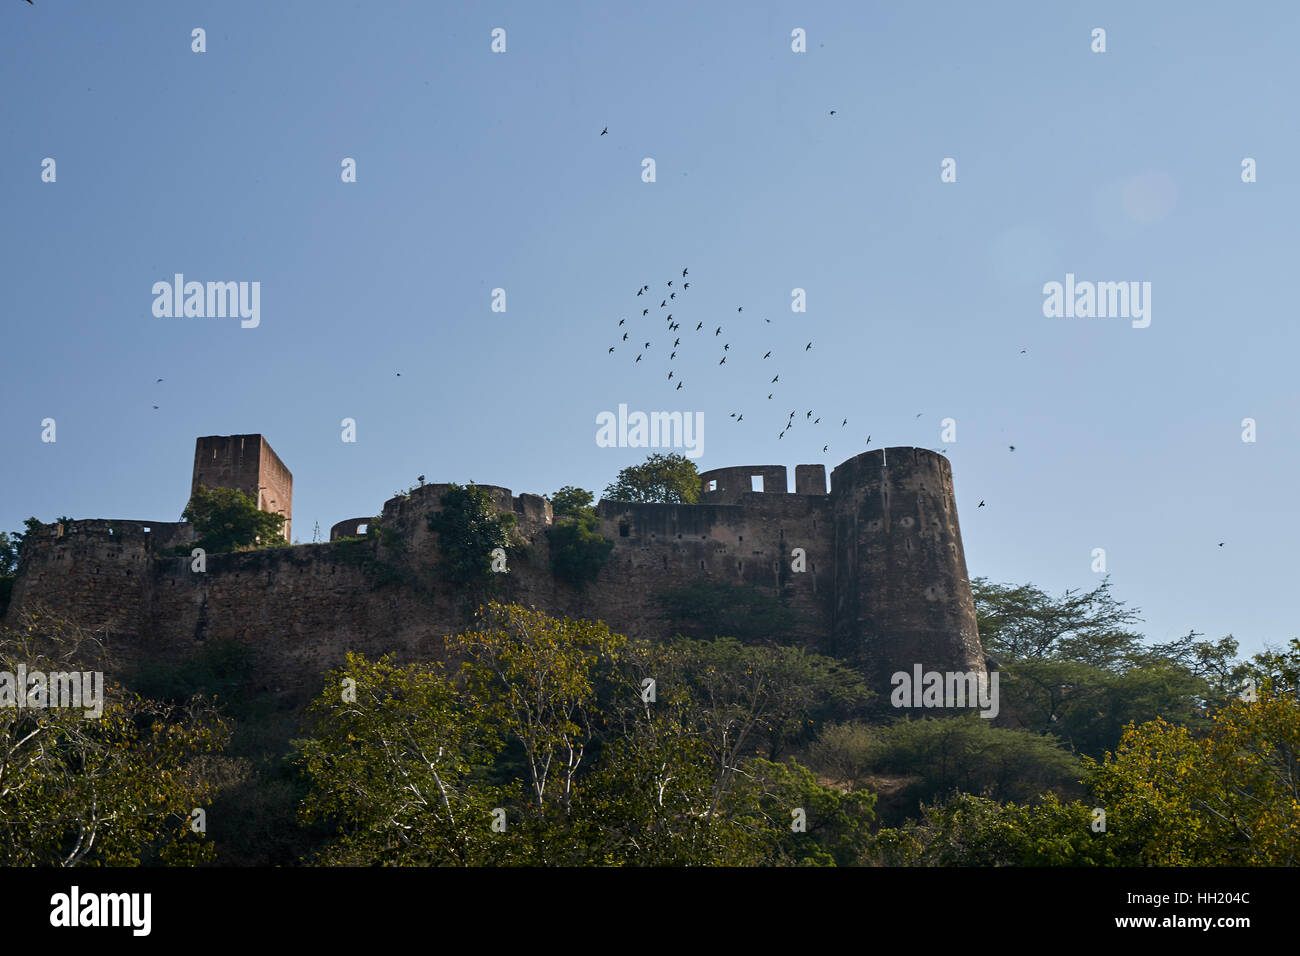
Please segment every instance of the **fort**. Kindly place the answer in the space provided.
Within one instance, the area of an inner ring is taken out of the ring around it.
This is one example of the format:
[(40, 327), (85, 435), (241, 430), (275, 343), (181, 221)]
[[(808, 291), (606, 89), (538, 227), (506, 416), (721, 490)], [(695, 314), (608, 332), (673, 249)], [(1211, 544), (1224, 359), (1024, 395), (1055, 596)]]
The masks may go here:
[[(698, 504), (598, 502), (599, 531), (615, 545), (595, 582), (580, 590), (551, 574), (547, 531), (555, 521), (547, 498), (482, 484), (497, 512), (514, 514), (520, 543), (500, 581), (497, 599), (531, 605), (550, 614), (599, 620), (629, 637), (671, 637), (676, 623), (662, 595), (699, 584), (746, 586), (788, 612), (791, 623), (783, 638), (855, 663), (882, 699), (889, 699), (891, 673), (920, 666), (929, 671), (986, 673), (956, 511), (950, 463), (944, 456), (921, 448), (895, 447), (862, 453), (833, 468), (828, 489), (825, 465), (797, 465), (791, 493), (785, 465), (743, 466), (704, 471)], [(350, 518), (333, 525), (330, 542), (209, 555), (201, 572), (185, 552), (196, 536), (187, 523), (94, 519), (42, 526), (24, 545), (6, 623), (13, 624), (28, 610), (44, 608), (103, 634), (118, 659), (182, 659), (210, 640), (233, 640), (252, 649), (261, 690), (298, 696), (317, 693), (321, 675), (352, 651), (374, 656), (392, 652), (402, 659), (438, 658), (445, 636), (466, 627), (464, 595), (442, 582), (438, 541), (427, 520), (451, 485), (429, 483), (386, 501), (379, 515)], [(193, 485), (239, 488), (266, 510), (292, 517), (292, 475), (261, 435), (200, 437), (196, 442)]]

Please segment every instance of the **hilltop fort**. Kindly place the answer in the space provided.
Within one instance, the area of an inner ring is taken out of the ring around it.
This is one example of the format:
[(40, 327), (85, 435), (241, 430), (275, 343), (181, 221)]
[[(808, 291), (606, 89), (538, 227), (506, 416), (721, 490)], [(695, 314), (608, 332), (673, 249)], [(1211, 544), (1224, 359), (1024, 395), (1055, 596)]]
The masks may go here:
[[(985, 672), (947, 458), (923, 448), (895, 447), (862, 453), (842, 463), (827, 477), (824, 465), (797, 465), (791, 493), (785, 465), (730, 467), (703, 472), (699, 504), (598, 502), (600, 531), (615, 547), (595, 582), (580, 591), (551, 574), (547, 530), (555, 521), (547, 498), (483, 485), (497, 511), (513, 514), (524, 548), (501, 577), (499, 599), (535, 606), (551, 614), (602, 620), (616, 631), (636, 637), (670, 637), (676, 625), (662, 595), (700, 583), (748, 587), (789, 613), (788, 639), (861, 666), (872, 689), (887, 697), (889, 674), (922, 665), (926, 670)], [(440, 657), (443, 636), (465, 628), (463, 597), (441, 581), (437, 537), (426, 521), (450, 485), (429, 483), (385, 502), (380, 515), (347, 519), (332, 526), (330, 542), (207, 556), (205, 570), (195, 571), (190, 557), (168, 553), (195, 540), (187, 523), (94, 519), (42, 526), (25, 544), (6, 621), (14, 624), (24, 611), (42, 607), (100, 632), (123, 659), (181, 659), (209, 640), (234, 640), (253, 648), (262, 690), (314, 694), (324, 670), (342, 663), (346, 651), (414, 657)], [(238, 488), (263, 508), (292, 518), (292, 475), (261, 435), (199, 437), (196, 444), (192, 486)]]

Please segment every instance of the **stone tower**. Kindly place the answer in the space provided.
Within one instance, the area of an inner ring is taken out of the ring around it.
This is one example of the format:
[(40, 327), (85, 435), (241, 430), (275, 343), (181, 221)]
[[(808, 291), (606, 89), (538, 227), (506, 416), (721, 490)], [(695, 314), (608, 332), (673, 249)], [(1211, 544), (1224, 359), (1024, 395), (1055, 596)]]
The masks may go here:
[(235, 489), (254, 499), (261, 510), (283, 515), (285, 519), (283, 534), (291, 542), (292, 493), (293, 479), (290, 472), (263, 436), (259, 434), (199, 437), (196, 444), (191, 494), (200, 486)]
[(896, 447), (863, 453), (843, 463), (832, 471), (831, 496), (835, 535), (834, 639), (839, 653), (863, 662), (872, 690), (888, 695), (890, 674), (920, 664), (925, 671), (986, 673), (957, 516), (950, 464), (945, 457), (922, 448)]

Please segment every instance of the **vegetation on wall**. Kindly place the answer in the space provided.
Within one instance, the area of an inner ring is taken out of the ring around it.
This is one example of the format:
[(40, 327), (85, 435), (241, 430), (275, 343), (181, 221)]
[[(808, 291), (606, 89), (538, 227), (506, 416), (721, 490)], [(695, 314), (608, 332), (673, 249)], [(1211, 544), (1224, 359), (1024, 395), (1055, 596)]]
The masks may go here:
[(253, 498), (235, 489), (221, 488), (209, 489), (201, 485), (192, 496), (181, 517), (193, 526), (196, 536), (194, 545), (185, 546), (181, 553), (189, 553), (190, 548), (201, 548), (210, 553), (223, 553), (259, 547), (282, 547), (288, 544), (282, 533), (285, 516), (260, 510)]
[(691, 459), (676, 453), (663, 454), (656, 453), (649, 456), (643, 464), (625, 467), (619, 473), (617, 479), (604, 489), (603, 498), (616, 501), (643, 502), (696, 503), (700, 493), (700, 481), (698, 469)]
[(453, 483), (440, 499), (441, 510), (428, 516), (428, 529), (437, 533), (442, 560), (440, 567), (443, 580), (454, 586), (466, 586), (478, 589), (486, 588), (493, 583), (492, 553), (496, 548), (507, 549), (511, 546), (511, 535), (516, 523), (515, 515), (498, 513), (487, 490), (472, 484), (462, 486)]

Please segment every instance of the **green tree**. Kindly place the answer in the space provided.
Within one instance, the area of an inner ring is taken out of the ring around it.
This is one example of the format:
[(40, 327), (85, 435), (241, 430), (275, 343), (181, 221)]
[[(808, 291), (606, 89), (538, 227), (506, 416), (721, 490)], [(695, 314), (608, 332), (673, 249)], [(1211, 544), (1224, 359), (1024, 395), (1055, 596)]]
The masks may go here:
[(614, 548), (614, 542), (599, 533), (599, 521), (593, 516), (578, 515), (561, 521), (545, 531), (549, 540), (552, 572), (560, 579), (579, 589), (595, 581)]
[(288, 544), (283, 535), (284, 516), (260, 510), (253, 498), (235, 489), (221, 488), (209, 489), (201, 485), (194, 493), (181, 517), (193, 526), (196, 536), (194, 546), (213, 553), (221, 553), (257, 547), (276, 547)]
[[(212, 860), (213, 847), (204, 834), (191, 830), (191, 810), (206, 807), (215, 790), (204, 763), (228, 741), (228, 728), (208, 701), (196, 698), (177, 706), (146, 700), (106, 680), (106, 649), (74, 623), (31, 614), (14, 628), (0, 628), (0, 671), (11, 676), (0, 678), (0, 866), (139, 865), (142, 861), (186, 865)], [(49, 706), (51, 700), (32, 696), (34, 685), (17, 689), (12, 677), (22, 665), (30, 675), (73, 675), (99, 670), (102, 683), (99, 716), (83, 696), (83, 707)], [(16, 693), (27, 693), (29, 702), (42, 700), (45, 706), (14, 707)]]
[(641, 465), (629, 466), (621, 470), (616, 480), (605, 489), (602, 497), (616, 501), (695, 503), (699, 500), (700, 486), (699, 474), (694, 462), (682, 455), (674, 453), (666, 454), (654, 453)]
[(477, 701), (461, 693), (438, 664), (397, 665), (390, 656), (374, 662), (350, 652), (343, 667), (329, 674), (321, 694), (308, 709), (313, 721), (309, 739), (300, 742), (297, 760), (312, 786), (301, 806), (301, 818), (307, 823), (328, 822), (337, 826), (338, 838), (321, 853), (321, 863), (348, 865), (468, 865), (501, 862), (503, 845), (491, 828), (493, 809), (502, 803), (502, 796), (477, 778), (475, 771), (490, 764), (501, 743)]
[(577, 487), (566, 485), (553, 494), (550, 499), (552, 503), (553, 514), (555, 518), (568, 517), (577, 517), (588, 513), (595, 514), (591, 510), (594, 498), (593, 493)]
[(443, 558), (441, 571), (444, 580), (455, 586), (469, 586), (474, 590), (486, 588), (493, 580), (492, 553), (496, 548), (507, 549), (510, 544), (510, 533), (515, 525), (515, 515), (497, 513), (487, 490), (472, 484), (462, 486), (453, 483), (440, 499), (441, 510), (428, 515), (428, 528), (438, 534), (439, 548)]

